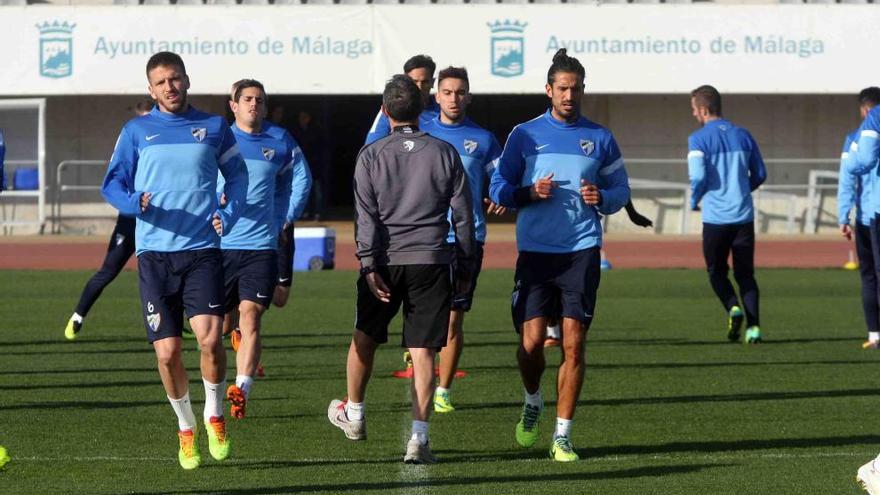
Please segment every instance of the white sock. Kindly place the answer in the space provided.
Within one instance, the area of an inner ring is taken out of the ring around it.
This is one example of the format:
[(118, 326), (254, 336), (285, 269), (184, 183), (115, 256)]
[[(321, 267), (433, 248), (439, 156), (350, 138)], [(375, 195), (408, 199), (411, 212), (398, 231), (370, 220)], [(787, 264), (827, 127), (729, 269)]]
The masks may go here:
[(547, 326), (546, 334), (547, 338), (558, 339), (556, 340), (560, 339), (560, 326), (559, 324), (551, 326)]
[(429, 441), (428, 434), (428, 422), (426, 421), (412, 420), (412, 435), (411, 439), (417, 439), (422, 445), (426, 445)]
[(356, 403), (350, 401), (346, 403), (345, 409), (346, 415), (349, 420), (356, 421), (362, 421), (364, 417), (365, 409), (365, 403)]
[(568, 437), (570, 436), (571, 426), (573, 420), (557, 417), (556, 423), (556, 427), (554, 435), (554, 439), (563, 436)]
[(436, 388), (435, 395), (437, 395), (448, 394), (450, 389), (438, 386)]
[(869, 341), (874, 342), (880, 341), (880, 332), (869, 332)]
[(193, 412), (188, 391), (182, 398), (174, 399), (169, 396), (167, 397), (178, 419), (179, 430), (183, 431), (196, 429), (196, 419)]
[(251, 376), (243, 375), (236, 375), (236, 386), (244, 393), (246, 400), (249, 396), (250, 389), (253, 383), (253, 379)]
[(210, 382), (203, 378), (203, 380), (205, 391), (205, 398), (204, 417), (205, 423), (209, 423), (211, 417), (223, 417), (223, 401), (225, 390), (225, 380), (222, 381), (216, 384)]
[(77, 323), (82, 323), (83, 320), (83, 316), (79, 315), (78, 313), (74, 312), (71, 318), (71, 319)]
[(540, 388), (536, 393), (532, 394), (525, 390), (525, 400), (526, 404), (543, 409), (543, 400), (541, 390), (540, 392)]

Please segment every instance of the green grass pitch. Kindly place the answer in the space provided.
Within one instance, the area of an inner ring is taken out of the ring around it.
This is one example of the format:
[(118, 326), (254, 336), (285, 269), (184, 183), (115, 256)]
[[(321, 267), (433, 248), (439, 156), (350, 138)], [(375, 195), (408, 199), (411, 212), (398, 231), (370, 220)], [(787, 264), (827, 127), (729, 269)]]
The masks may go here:
[[(482, 275), (474, 310), (467, 316), (462, 367), (470, 375), (456, 383), (452, 394), (459, 411), (431, 419), (431, 439), (441, 463), (433, 466), (405, 466), (401, 461), (410, 423), (407, 382), (390, 376), (403, 365), (397, 344), (381, 347), (367, 397), (369, 441), (350, 442), (326, 420), (327, 402), (344, 394), (344, 361), (354, 317), (354, 272), (297, 273), (291, 305), (272, 309), (264, 320), (264, 362), (268, 376), (256, 382), (246, 420), (229, 424), (235, 457), (222, 465), (211, 460), (202, 435), (203, 467), (186, 473), (176, 463), (176, 422), (159, 380), (151, 347), (146, 344), (140, 318), (135, 273), (123, 273), (94, 308), (78, 341), (64, 342), (62, 331), (88, 272), (3, 272), (0, 276), (0, 445), (7, 447), (13, 459), (0, 474), (0, 493), (175, 494), (374, 493), (417, 494), (859, 494), (854, 479), (857, 468), (880, 451), (880, 353), (860, 349), (864, 331), (857, 274), (843, 271), (767, 270), (759, 272), (766, 343), (750, 347), (725, 342), (725, 318), (702, 271), (620, 270), (603, 274), (596, 319), (589, 339), (587, 377), (573, 429), (573, 440), (583, 460), (563, 465), (546, 459), (554, 418), (556, 348), (549, 351), (543, 392), (548, 403), (536, 448), (520, 449), (512, 439), (523, 396), (514, 356), (517, 341), (508, 317), (511, 271), (487, 271)], [(201, 420), (202, 389), (193, 341), (188, 341), (186, 358), (197, 417)]]

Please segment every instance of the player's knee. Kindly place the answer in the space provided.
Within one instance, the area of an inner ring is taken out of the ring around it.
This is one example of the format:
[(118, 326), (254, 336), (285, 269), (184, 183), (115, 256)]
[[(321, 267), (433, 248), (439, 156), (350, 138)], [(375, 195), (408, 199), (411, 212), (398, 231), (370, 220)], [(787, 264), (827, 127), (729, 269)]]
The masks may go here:
[(251, 321), (255, 320), (261, 316), (264, 310), (263, 306), (257, 303), (250, 301), (242, 301), (239, 306), (240, 320)]
[(174, 367), (181, 362), (181, 352), (179, 348), (162, 347), (156, 349), (156, 356), (159, 367), (164, 368), (170, 368)]

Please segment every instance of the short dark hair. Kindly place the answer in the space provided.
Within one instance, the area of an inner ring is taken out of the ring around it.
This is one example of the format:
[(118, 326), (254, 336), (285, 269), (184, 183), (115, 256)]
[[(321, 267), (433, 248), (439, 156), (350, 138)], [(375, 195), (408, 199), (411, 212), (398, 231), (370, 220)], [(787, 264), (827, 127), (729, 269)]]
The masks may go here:
[(407, 74), (414, 69), (423, 68), (427, 69), (433, 78), (436, 69), (436, 65), (432, 58), (427, 55), (420, 54), (412, 57), (406, 61), (403, 67), (403, 72)]
[(691, 91), (691, 97), (694, 98), (696, 106), (708, 108), (707, 109), (710, 115), (717, 116), (722, 116), (722, 103), (721, 96), (717, 89), (710, 85), (703, 85)]
[(159, 66), (177, 66), (185, 76), (186, 74), (186, 69), (182, 59), (178, 54), (171, 52), (165, 51), (163, 52), (158, 52), (151, 56), (146, 65), (146, 74), (148, 78), (150, 71)]
[(386, 84), (383, 93), (383, 107), (390, 118), (399, 122), (416, 122), (423, 109), (423, 105), (421, 93), (418, 87), (413, 80), (404, 74), (398, 74), (393, 76)]
[(231, 96), (233, 102), (238, 102), (244, 89), (251, 88), (258, 88), (263, 94), (264, 98), (268, 98), (266, 92), (262, 83), (254, 79), (249, 79), (242, 79), (234, 83), (232, 87)]
[(554, 54), (551, 65), (548, 71), (547, 78), (547, 84), (552, 85), (555, 81), (555, 75), (560, 72), (573, 73), (578, 74), (582, 83), (585, 78), (585, 69), (578, 59), (567, 55), (567, 49), (561, 48)]
[(868, 106), (872, 108), (880, 104), (880, 88), (872, 86), (864, 89), (860, 92), (858, 97), (860, 105), (864, 105)]
[(463, 67), (456, 67), (450, 66), (446, 68), (441, 70), (438, 75), (438, 86), (444, 79), (451, 78), (463, 80), (469, 89), (469, 81), (468, 74), (467, 70)]

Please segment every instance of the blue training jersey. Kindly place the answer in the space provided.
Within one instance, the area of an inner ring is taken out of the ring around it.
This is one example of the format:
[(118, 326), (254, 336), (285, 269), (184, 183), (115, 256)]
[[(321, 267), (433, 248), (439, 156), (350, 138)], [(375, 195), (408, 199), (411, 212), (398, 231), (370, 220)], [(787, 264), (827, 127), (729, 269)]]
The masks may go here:
[(2, 130), (0, 130), (0, 191), (5, 190), (6, 188), (6, 179), (4, 166), (5, 154), (6, 147)]
[[(220, 247), (220, 239), (211, 224), (214, 213), (220, 216), (224, 235), (230, 232), (239, 217), (248, 189), (248, 173), (232, 132), (222, 117), (202, 112), (191, 107), (181, 114), (164, 113), (155, 107), (149, 114), (130, 120), (121, 131), (102, 186), (102, 194), (121, 214), (136, 217), (136, 250), (138, 254), (147, 251), (170, 252)], [(217, 186), (218, 169), (226, 179), (225, 193), (228, 203), (225, 209), (218, 209)], [(147, 211), (140, 212), (141, 193), (152, 193)]]
[(293, 150), (293, 158), (292, 167), (293, 181), (289, 204), (286, 213), (286, 223), (292, 223), (301, 216), (307, 205), (312, 184), (312, 178), (309, 165), (303, 152), (296, 141), (291, 137), (295, 146)]
[(880, 188), (877, 163), (880, 158), (880, 106), (872, 108), (858, 130), (857, 144), (851, 151), (850, 159), (845, 166), (847, 172), (856, 175), (868, 175), (868, 181), (871, 192), (870, 208), (872, 216), (880, 210)]
[[(234, 124), (231, 127), (248, 170), (248, 185), (247, 196), (238, 221), (233, 229), (221, 239), (221, 249), (262, 250), (277, 249), (277, 237), (283, 225), (286, 221), (293, 181), (293, 165), (301, 153), (294, 140), (285, 129), (264, 121), (261, 132), (252, 134), (242, 130)], [(225, 182), (221, 175), (217, 182), (218, 195), (222, 193)]]
[[(390, 124), (388, 118), (380, 109), (374, 120), (372, 125), (365, 140), (364, 146), (368, 145), (384, 137), (390, 135), (391, 131)], [(436, 102), (436, 98), (432, 95), (428, 104), (419, 117), (419, 127), (422, 128), (430, 121), (439, 116), (440, 110), (439, 106)]]
[(725, 225), (746, 223), (754, 220), (754, 214), (751, 192), (756, 189), (766, 180), (767, 172), (757, 144), (751, 135), (746, 129), (736, 126), (725, 119), (717, 119), (707, 123), (700, 129), (690, 135), (688, 142), (688, 170), (691, 188), (691, 208), (695, 210), (702, 200), (702, 223)]
[[(443, 123), (438, 116), (424, 125), (421, 130), (454, 146), (460, 157), (468, 178), (473, 201), (473, 210), (476, 238), (478, 242), (485, 242), (487, 233), (485, 217), (483, 210), (483, 193), (487, 184), (487, 178), (491, 177), (496, 167), (501, 154), (501, 147), (492, 133), (482, 128), (466, 117), (461, 124), (452, 125)], [(455, 230), (451, 227), (446, 241), (452, 243), (456, 242)], [(453, 226), (451, 209), (449, 215), (450, 226)]]
[(871, 174), (856, 175), (847, 171), (850, 160), (855, 160), (857, 155), (859, 130), (857, 129), (846, 136), (841, 154), (838, 191), (837, 197), (838, 201), (839, 225), (850, 224), (849, 213), (855, 206), (856, 214), (856, 221), (863, 226), (869, 226), (874, 214), (874, 208), (871, 202)]
[[(568, 253), (602, 245), (601, 214), (612, 214), (627, 204), (630, 198), (628, 179), (619, 147), (609, 130), (582, 117), (573, 123), (567, 123), (556, 120), (548, 109), (543, 115), (515, 127), (508, 138), (498, 165), (490, 183), (490, 196), (493, 201), (506, 207), (519, 208), (517, 219), (517, 241), (519, 251), (554, 253)], [(551, 173), (557, 187), (553, 189), (551, 198), (517, 204), (517, 189), (526, 188)], [(580, 194), (582, 179), (599, 186), (603, 202), (598, 207), (585, 204)]]

